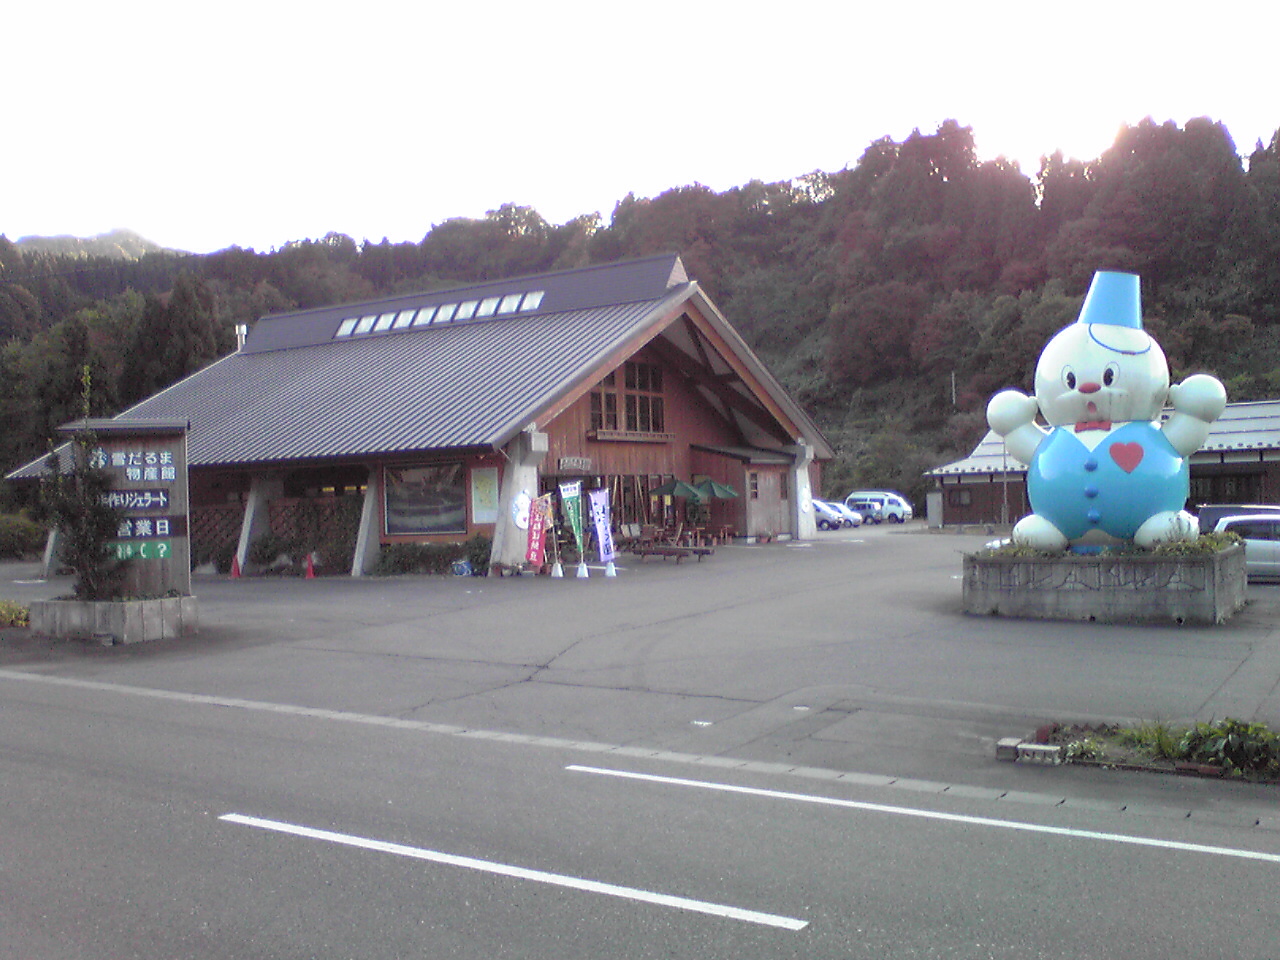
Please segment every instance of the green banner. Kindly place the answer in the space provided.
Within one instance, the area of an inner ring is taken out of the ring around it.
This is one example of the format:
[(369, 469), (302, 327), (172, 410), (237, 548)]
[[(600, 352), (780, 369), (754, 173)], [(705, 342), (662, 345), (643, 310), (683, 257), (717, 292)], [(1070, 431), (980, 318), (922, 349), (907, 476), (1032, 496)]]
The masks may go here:
[(582, 481), (574, 481), (559, 484), (562, 503), (562, 511), (573, 533), (580, 557), (585, 557), (585, 549), (583, 533), (583, 517), (581, 497), (582, 493)]

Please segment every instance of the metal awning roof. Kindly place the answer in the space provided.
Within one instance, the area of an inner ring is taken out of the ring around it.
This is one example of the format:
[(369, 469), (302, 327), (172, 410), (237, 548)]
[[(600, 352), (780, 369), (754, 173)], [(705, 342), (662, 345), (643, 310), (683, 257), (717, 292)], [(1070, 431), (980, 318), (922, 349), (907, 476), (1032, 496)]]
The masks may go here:
[[(634, 261), (264, 318), (256, 325), (243, 348), (121, 413), (119, 421), (189, 421), (188, 461), (191, 466), (224, 466), (328, 460), (501, 446), (593, 376), (627, 344), (642, 343), (667, 329), (690, 300), (713, 323), (764, 392), (820, 451), (830, 451), (820, 433), (685, 274), (680, 258), (671, 254)], [(491, 302), (537, 289), (538, 307), (417, 327), (408, 325), (352, 334), (351, 317), (390, 315), (439, 303)], [(33, 478), (44, 472), (43, 457), (10, 474), (11, 478)]]
[(692, 448), (752, 464), (785, 465), (794, 462), (794, 457), (786, 453), (775, 450), (754, 447), (736, 446), (724, 446), (700, 444), (692, 444)]
[[(1259, 453), (1280, 450), (1280, 401), (1248, 401), (1228, 404), (1222, 416), (1212, 424), (1205, 444), (1191, 458), (1191, 463), (1217, 462), (1224, 453), (1235, 451), (1255, 451)], [(939, 477), (980, 474), (1025, 473), (1025, 466), (1010, 455), (1006, 455), (1003, 442), (993, 431), (989, 431), (967, 457), (926, 472), (927, 476)], [(1166, 419), (1173, 411), (1165, 410), (1162, 419)]]

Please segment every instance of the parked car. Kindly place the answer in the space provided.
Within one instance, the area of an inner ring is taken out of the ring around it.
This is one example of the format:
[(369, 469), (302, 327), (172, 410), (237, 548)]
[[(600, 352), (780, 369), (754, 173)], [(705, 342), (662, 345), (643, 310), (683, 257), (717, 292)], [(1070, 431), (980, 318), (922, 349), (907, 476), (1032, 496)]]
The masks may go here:
[(911, 504), (904, 498), (896, 494), (891, 494), (886, 496), (883, 512), (886, 518), (892, 522), (903, 523), (913, 519), (914, 513)]
[(823, 530), (833, 530), (842, 528), (845, 524), (845, 517), (835, 510), (833, 506), (824, 501), (816, 500), (812, 501), (815, 514), (815, 518), (818, 529)]
[(862, 515), (845, 504), (841, 502), (829, 501), (824, 501), (844, 518), (844, 527), (859, 527), (863, 521)]
[(865, 523), (880, 524), (883, 519), (883, 501), (876, 499), (851, 498), (846, 498), (845, 505), (861, 515)]
[(1237, 533), (1244, 540), (1246, 570), (1248, 578), (1280, 578), (1280, 513), (1259, 513), (1239, 516), (1229, 516), (1219, 519), (1214, 529), (1219, 532), (1227, 531)]
[(878, 503), (880, 519), (900, 523), (913, 519), (913, 510), (909, 502), (897, 492), (887, 491), (858, 490), (850, 493), (845, 500), (846, 505), (860, 512), (864, 512), (859, 504), (869, 502)]
[(1215, 530), (1218, 522), (1222, 517), (1274, 513), (1280, 514), (1280, 505), (1205, 504), (1200, 504), (1195, 511), (1199, 524), (1199, 532), (1204, 533)]

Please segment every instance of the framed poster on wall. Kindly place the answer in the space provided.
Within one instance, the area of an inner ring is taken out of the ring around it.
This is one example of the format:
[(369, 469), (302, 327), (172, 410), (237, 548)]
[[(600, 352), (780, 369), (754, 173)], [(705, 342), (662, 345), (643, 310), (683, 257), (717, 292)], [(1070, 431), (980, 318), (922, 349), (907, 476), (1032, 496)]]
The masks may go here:
[(410, 467), (384, 467), (384, 481), (385, 531), (387, 535), (466, 533), (466, 502), (465, 467), (462, 462)]
[(499, 490), (498, 467), (476, 467), (471, 470), (471, 510), (473, 523), (480, 524), (496, 523), (498, 514)]

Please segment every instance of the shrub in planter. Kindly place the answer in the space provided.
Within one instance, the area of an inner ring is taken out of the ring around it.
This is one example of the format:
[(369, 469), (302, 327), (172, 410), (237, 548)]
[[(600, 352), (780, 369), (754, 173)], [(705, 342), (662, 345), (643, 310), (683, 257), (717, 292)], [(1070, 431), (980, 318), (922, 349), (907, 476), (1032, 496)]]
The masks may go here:
[(238, 547), (236, 542), (231, 541), (209, 547), (196, 556), (193, 561), (193, 566), (198, 567), (207, 564), (212, 564), (217, 573), (230, 574), (233, 558)]
[(110, 642), (132, 642), (196, 634), (198, 627), (198, 613), (195, 596), (170, 594), (162, 597), (125, 597), (124, 575), (128, 561), (118, 561), (110, 545), (120, 531), (123, 512), (109, 505), (110, 478), (105, 469), (105, 457), (89, 424), (90, 373), (86, 365), (82, 375), (82, 417), (70, 444), (71, 470), (64, 473), (56, 450), (49, 453), (49, 472), (41, 485), (41, 503), (45, 514), (59, 531), (61, 559), (75, 574), (74, 596), (33, 602), (29, 611), (29, 627), (36, 634), (61, 638), (108, 637)]
[(399, 543), (386, 545), (382, 548), (374, 571), (375, 575), (424, 574), (446, 574), (451, 572), (453, 561), (466, 558), (465, 544), (441, 544)]
[[(94, 601), (116, 599), (121, 595), (124, 563), (116, 559), (108, 544), (116, 536), (123, 513), (107, 504), (106, 495), (111, 488), (109, 477), (104, 469), (92, 461), (97, 439), (91, 431), (81, 429), (72, 438), (72, 470), (64, 474), (57, 452), (49, 454), (50, 475), (42, 482), (41, 499), (49, 517), (60, 533), (62, 558), (75, 576), (74, 592), (77, 599)], [(88, 409), (89, 382), (87, 366), (84, 375), (84, 407)]]
[(472, 575), (483, 575), (488, 569), (491, 552), (491, 539), (477, 534), (462, 544), (402, 543), (385, 545), (381, 550), (374, 571), (375, 575), (388, 576), (406, 574), (448, 574), (454, 571), (454, 562), (465, 561), (469, 564)]
[(24, 627), (29, 624), (29, 609), (13, 601), (5, 600), (0, 600), (0, 626), (11, 626)]
[(491, 555), (492, 541), (487, 537), (477, 534), (464, 543), (466, 557), (470, 564), (473, 575), (483, 576), (489, 568)]
[(267, 533), (254, 540), (249, 546), (246, 557), (249, 563), (259, 567), (266, 568), (274, 566), (281, 556), (287, 556), (291, 565), (297, 563), (300, 549), (296, 542), (272, 533)]
[(1178, 745), (1179, 753), (1187, 759), (1203, 763), (1219, 764), (1229, 771), (1238, 771), (1248, 774), (1272, 776), (1280, 772), (1280, 737), (1263, 724), (1244, 721), (1228, 717), (1216, 722), (1196, 724), (1185, 732)]

